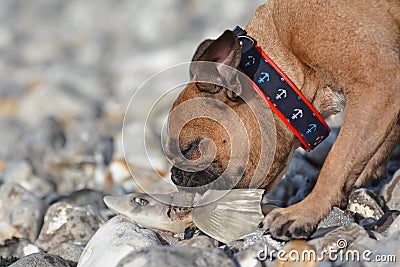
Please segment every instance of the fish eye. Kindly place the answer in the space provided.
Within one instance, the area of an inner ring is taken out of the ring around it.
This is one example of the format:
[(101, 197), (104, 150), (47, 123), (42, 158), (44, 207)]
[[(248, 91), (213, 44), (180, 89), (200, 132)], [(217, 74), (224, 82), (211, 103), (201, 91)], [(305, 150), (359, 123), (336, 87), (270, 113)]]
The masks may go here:
[(148, 203), (149, 202), (145, 199), (137, 197), (135, 197), (134, 200), (135, 202), (142, 206), (146, 206)]

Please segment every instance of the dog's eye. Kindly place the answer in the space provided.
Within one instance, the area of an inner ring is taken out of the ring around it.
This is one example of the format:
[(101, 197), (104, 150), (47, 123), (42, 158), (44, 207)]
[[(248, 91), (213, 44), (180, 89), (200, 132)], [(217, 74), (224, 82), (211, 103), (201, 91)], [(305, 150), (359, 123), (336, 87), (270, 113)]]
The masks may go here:
[(135, 197), (134, 200), (135, 202), (142, 206), (146, 206), (148, 203), (149, 202), (145, 199), (137, 197)]

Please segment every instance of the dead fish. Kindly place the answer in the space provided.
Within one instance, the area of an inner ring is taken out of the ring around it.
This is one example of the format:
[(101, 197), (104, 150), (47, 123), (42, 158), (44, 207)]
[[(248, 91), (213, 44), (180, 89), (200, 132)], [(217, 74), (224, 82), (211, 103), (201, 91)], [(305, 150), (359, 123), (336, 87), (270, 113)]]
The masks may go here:
[(196, 193), (186, 192), (175, 192), (167, 194), (158, 194), (150, 195), (143, 193), (134, 193), (116, 196), (104, 196), (104, 202), (110, 209), (117, 214), (124, 215), (141, 226), (147, 228), (164, 230), (176, 233), (182, 233), (186, 228), (194, 225), (202, 231), (215, 239), (224, 243), (228, 243), (254, 231), (258, 229), (258, 224), (263, 218), (260, 203), (264, 190), (260, 189), (233, 189), (231, 190), (208, 190), (202, 196)]

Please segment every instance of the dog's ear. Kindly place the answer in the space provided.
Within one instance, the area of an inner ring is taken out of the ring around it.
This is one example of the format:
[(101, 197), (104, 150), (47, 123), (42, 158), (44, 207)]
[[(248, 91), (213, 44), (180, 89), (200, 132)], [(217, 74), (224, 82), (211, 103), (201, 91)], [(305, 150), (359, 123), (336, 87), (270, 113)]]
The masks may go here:
[[(205, 40), (198, 48), (193, 58), (193, 62), (190, 69), (191, 79), (196, 76), (196, 84), (199, 90), (214, 93), (219, 92), (223, 87), (223, 85), (231, 85), (231, 80), (238, 80), (234, 77), (228, 77), (233, 75), (225, 72), (229, 69), (217, 64), (204, 66), (204, 64), (196, 64), (196, 61), (206, 61), (224, 64), (236, 69), (240, 63), (241, 55), (241, 48), (238, 40), (232, 31), (226, 30), (217, 40)], [(227, 93), (228, 97), (233, 99), (235, 95), (241, 92), (240, 84), (232, 84), (233, 88), (229, 87), (235, 92), (231, 91)], [(209, 81), (211, 82), (204, 82)]]
[(200, 59), (203, 55), (206, 50), (215, 40), (208, 39), (204, 41), (198, 46), (198, 47), (192, 59), (192, 61), (199, 61), (202, 59)]
[(239, 65), (241, 57), (241, 48), (238, 40), (233, 32), (227, 29), (220, 37), (213, 42), (209, 44), (209, 45), (204, 51), (203, 55), (199, 57), (199, 60), (204, 61), (209, 61), (224, 64), (235, 68)]

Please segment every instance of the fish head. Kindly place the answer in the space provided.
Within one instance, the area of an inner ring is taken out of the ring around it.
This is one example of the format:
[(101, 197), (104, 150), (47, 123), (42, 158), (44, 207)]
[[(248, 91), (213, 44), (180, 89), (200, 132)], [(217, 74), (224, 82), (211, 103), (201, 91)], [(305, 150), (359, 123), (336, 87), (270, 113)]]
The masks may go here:
[(165, 194), (160, 198), (164, 201), (157, 200), (159, 199), (145, 193), (130, 193), (132, 194), (118, 195), (109, 195), (104, 197), (104, 201), (108, 208), (114, 212), (114, 213), (122, 215), (135, 222), (141, 226), (147, 228), (163, 230), (179, 233), (183, 231), (192, 224), (191, 213), (187, 212), (182, 216), (175, 216), (177, 213), (175, 208), (168, 203), (172, 203), (174, 196), (173, 194)]

